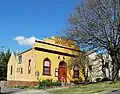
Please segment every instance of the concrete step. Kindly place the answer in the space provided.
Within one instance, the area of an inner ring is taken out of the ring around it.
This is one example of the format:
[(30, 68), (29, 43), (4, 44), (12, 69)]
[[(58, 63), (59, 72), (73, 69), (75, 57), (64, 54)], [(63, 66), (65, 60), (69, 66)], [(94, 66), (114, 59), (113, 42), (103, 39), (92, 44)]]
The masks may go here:
[(62, 86), (74, 86), (74, 83), (62, 83)]

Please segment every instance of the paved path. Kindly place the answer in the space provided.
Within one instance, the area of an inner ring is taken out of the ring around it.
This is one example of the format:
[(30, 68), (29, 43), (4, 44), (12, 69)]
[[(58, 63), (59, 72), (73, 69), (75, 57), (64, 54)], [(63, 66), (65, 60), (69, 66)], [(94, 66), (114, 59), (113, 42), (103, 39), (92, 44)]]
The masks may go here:
[(2, 93), (11, 94), (18, 92), (22, 92), (27, 90), (24, 89), (14, 88), (10, 88), (2, 87), (1, 90)]
[[(43, 90), (35, 90), (31, 89), (33, 90), (28, 89), (24, 89), (14, 88), (4, 88), (6, 87), (2, 88), (1, 92), (2, 90), (2, 94), (49, 94), (51, 93), (47, 93), (50, 91), (62, 89), (63, 87), (61, 88), (56, 88)], [(120, 94), (120, 89), (115, 89), (110, 92), (109, 93), (105, 92), (101, 92), (100, 94)], [(65, 87), (65, 88), (69, 88), (67, 87)], [(0, 94), (1, 94), (1, 93), (0, 92)]]
[(14, 93), (12, 94), (51, 94), (46, 92), (47, 91), (37, 90), (28, 90), (30, 91), (26, 91)]
[(105, 94), (120, 94), (120, 90), (117, 89), (112, 91), (108, 93)]
[(44, 90), (34, 90), (26, 89), (12, 88), (7, 88), (3, 87), (5, 88), (1, 88), (1, 93), (0, 94), (2, 93), (3, 94), (51, 94), (49, 93), (48, 93)]
[(9, 94), (51, 94), (47, 92), (49, 92), (55, 90), (57, 90), (65, 88), (70, 88), (68, 87), (62, 87), (54, 88), (43, 90), (38, 90), (30, 89), (32, 90), (28, 89), (24, 89), (14, 88), (4, 88), (6, 87), (2, 88), (1, 92), (2, 90), (2, 93)]

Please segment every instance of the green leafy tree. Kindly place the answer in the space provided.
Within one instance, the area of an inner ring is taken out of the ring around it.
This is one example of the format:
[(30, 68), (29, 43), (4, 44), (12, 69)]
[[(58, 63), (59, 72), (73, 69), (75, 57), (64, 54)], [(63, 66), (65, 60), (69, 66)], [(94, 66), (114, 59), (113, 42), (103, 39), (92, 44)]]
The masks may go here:
[(70, 25), (68, 29), (66, 31), (67, 36), (71, 38), (76, 41), (77, 44), (80, 44), (81, 48), (85, 48), (84, 50), (88, 51), (91, 50), (95, 50), (99, 52), (100, 53), (106, 52), (107, 53), (111, 56), (112, 60), (113, 69), (112, 74), (112, 80), (117, 80), (119, 75), (120, 63), (120, 0), (89, 0), (88, 4), (77, 5), (73, 13), (71, 13), (69, 20)]
[(6, 80), (7, 78), (7, 66), (9, 59), (11, 55), (11, 53), (9, 49), (5, 52), (1, 51), (3, 52), (0, 52), (0, 79), (2, 80)]

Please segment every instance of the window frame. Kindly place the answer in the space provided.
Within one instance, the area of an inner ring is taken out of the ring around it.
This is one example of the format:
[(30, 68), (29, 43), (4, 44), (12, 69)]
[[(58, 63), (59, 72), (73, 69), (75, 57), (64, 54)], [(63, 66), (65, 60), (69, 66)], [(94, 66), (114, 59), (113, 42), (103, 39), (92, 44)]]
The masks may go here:
[[(45, 58), (43, 62), (43, 75), (50, 76), (51, 76), (51, 62), (49, 58)], [(45, 72), (45, 68), (49, 68), (49, 74), (46, 74)], [(45, 66), (45, 61), (48, 61), (49, 63), (49, 67), (47, 66)]]

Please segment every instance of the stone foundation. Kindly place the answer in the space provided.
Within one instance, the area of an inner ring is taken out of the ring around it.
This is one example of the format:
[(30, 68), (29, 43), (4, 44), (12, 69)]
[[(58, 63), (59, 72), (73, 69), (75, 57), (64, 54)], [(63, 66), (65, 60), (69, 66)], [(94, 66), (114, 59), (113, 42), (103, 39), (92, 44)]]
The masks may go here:
[(7, 81), (7, 86), (37, 86), (39, 82), (35, 81)]

